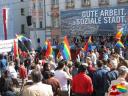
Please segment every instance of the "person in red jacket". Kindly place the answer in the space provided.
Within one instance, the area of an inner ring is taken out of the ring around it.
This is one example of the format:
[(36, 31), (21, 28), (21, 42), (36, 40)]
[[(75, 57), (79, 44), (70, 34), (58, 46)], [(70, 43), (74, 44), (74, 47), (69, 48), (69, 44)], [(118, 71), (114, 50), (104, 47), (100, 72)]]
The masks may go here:
[(24, 80), (27, 76), (27, 71), (23, 63), (21, 61), (19, 69), (19, 75), (22, 80), (22, 84), (24, 84)]
[(82, 64), (83, 65), (80, 65), (78, 72), (78, 74), (73, 77), (72, 84), (72, 91), (74, 96), (91, 96), (91, 95), (93, 92), (93, 87), (91, 78), (88, 76), (87, 76), (85, 72), (87, 68), (87, 66)]

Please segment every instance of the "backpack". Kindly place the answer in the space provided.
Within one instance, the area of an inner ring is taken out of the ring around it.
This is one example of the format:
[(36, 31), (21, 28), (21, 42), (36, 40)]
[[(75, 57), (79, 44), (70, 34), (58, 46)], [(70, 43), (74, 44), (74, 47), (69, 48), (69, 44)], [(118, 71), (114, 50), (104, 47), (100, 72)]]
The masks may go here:
[(105, 92), (108, 92), (108, 89), (111, 84), (112, 79), (113, 80), (115, 80), (119, 77), (118, 76), (117, 72), (113, 71), (115, 75), (115, 78), (110, 78), (109, 74), (110, 72), (110, 71), (106, 73), (105, 78), (105, 82), (104, 86)]

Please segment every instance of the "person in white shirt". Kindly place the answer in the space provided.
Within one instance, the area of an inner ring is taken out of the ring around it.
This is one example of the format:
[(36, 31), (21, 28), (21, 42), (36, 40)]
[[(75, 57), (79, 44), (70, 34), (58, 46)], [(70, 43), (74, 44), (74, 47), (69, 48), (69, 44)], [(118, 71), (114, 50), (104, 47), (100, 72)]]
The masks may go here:
[(50, 55), (48, 59), (49, 59), (48, 63), (50, 64), (51, 68), (51, 70), (55, 70), (56, 66), (56, 64), (55, 64), (53, 55)]
[(41, 78), (42, 80), (41, 76), (42, 78), (41, 72), (37, 70), (33, 70), (31, 74), (32, 80), (34, 84), (31, 86), (25, 89), (23, 93), (23, 96), (53, 96), (53, 91), (51, 85), (48, 85), (41, 82)]
[(90, 56), (91, 54), (91, 58), (92, 62), (96, 68), (97, 58), (97, 57), (95, 53), (94, 54), (94, 50), (92, 50)]
[(10, 77), (13, 78), (17, 79), (17, 73), (14, 67), (14, 62), (9, 62), (9, 65), (7, 69), (9, 72)]
[(96, 58), (99, 59), (99, 53), (95, 47), (94, 52), (96, 54)]
[(14, 62), (10, 61), (12, 62), (9, 62), (9, 65), (7, 69), (9, 73), (9, 77), (13, 80), (13, 85), (16, 85), (17, 88), (19, 85), (17, 78), (17, 73), (14, 67)]
[(65, 62), (61, 61), (58, 63), (57, 71), (56, 69), (55, 74), (55, 78), (59, 80), (61, 88), (61, 94), (60, 92), (61, 96), (69, 96), (68, 91), (68, 80), (71, 80), (71, 77), (64, 71), (63, 70), (65, 66)]

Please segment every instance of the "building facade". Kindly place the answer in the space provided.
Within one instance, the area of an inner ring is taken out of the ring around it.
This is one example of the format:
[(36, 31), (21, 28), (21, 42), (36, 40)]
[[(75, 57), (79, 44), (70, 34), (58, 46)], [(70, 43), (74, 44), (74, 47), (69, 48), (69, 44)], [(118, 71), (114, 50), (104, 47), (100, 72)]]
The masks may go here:
[[(61, 30), (61, 26), (60, 21), (61, 11), (72, 10), (78, 9), (95, 8), (109, 7), (122, 6), (127, 6), (128, 4), (128, 0), (31, 0), (30, 5), (30, 15), (32, 16), (32, 20), (31, 35), (33, 39), (35, 35), (36, 37), (34, 38), (39, 38), (44, 41), (46, 39), (50, 39), (54, 42), (56, 40), (60, 40), (60, 39), (62, 35)], [(35, 34), (36, 32), (36, 36)], [(40, 33), (41, 32), (43, 33)]]
[(6, 25), (7, 35), (7, 39), (11, 39), (15, 38), (16, 34), (24, 34), (29, 35), (29, 29), (27, 23), (26, 16), (30, 15), (29, 14), (29, 9), (28, 4), (29, 6), (29, 1), (27, 0), (1, 0), (0, 3), (0, 14), (1, 12), (0, 17), (0, 40), (4, 40), (5, 38), (4, 39), (5, 35), (4, 30), (3, 18), (4, 20), (3, 15), (3, 9), (6, 9)]

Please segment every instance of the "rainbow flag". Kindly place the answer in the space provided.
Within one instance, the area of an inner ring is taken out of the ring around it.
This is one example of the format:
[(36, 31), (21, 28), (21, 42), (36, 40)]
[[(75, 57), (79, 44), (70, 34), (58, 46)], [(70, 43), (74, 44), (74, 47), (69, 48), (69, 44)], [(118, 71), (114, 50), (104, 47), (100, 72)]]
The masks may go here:
[(84, 49), (83, 47), (83, 51), (93, 50), (92, 49), (92, 38), (91, 35), (85, 44)]
[(120, 47), (124, 48), (124, 47), (123, 43), (119, 40), (119, 42), (118, 40), (115, 46), (119, 48), (122, 48)]
[(121, 28), (117, 33), (115, 37), (116, 39), (120, 40), (122, 36), (123, 32), (123, 28)]
[(127, 90), (126, 86), (122, 85), (123, 84), (119, 84), (115, 86), (117, 87), (115, 88), (117, 88), (119, 92), (123, 93), (127, 92)]
[(20, 41), (22, 42), (27, 41), (31, 42), (32, 41), (28, 38), (22, 35), (16, 35), (16, 38)]
[(47, 41), (45, 42), (47, 46), (46, 52), (45, 55), (47, 58), (51, 55), (55, 55), (52, 53), (54, 53), (52, 48), (51, 43), (49, 40), (45, 40)]
[(46, 40), (44, 44), (43, 49), (45, 49), (46, 51), (48, 44), (48, 40)]
[(60, 50), (61, 54), (65, 60), (71, 60), (71, 56), (69, 43), (67, 37), (65, 35), (64, 40), (63, 42)]
[(128, 91), (125, 85), (123, 84), (115, 84), (117, 85), (113, 85), (111, 88), (110, 95), (115, 96), (120, 95), (127, 92)]
[(23, 51), (28, 51), (32, 50), (32, 43), (30, 39), (22, 35), (17, 35), (16, 33), (16, 38), (18, 41), (18, 47)]

